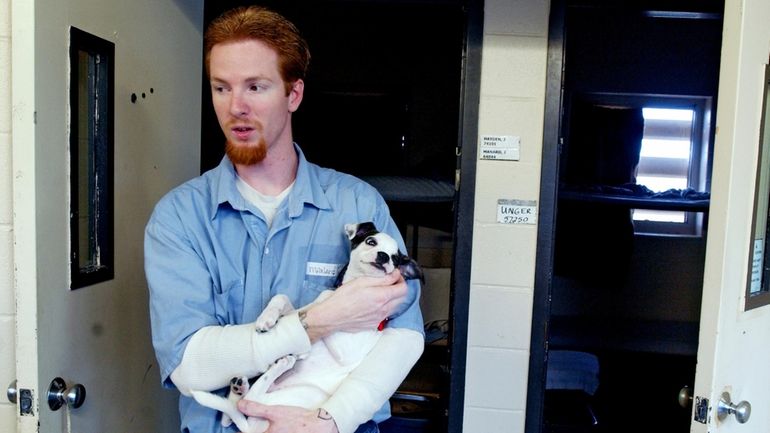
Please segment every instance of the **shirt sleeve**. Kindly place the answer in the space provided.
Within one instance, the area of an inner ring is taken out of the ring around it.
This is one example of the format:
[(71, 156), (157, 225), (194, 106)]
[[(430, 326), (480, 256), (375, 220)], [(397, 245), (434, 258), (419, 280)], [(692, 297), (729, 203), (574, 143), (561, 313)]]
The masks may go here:
[(358, 426), (368, 421), (375, 414), (397, 389), (422, 354), (424, 347), (424, 339), (421, 333), (408, 329), (387, 327), (383, 330), (383, 334), (372, 350), (355, 370), (354, 369), (329, 399), (322, 406), (334, 419), (340, 433), (353, 433)]
[[(150, 310), (153, 344), (160, 367), (162, 381), (165, 387), (172, 387), (177, 383), (170, 378), (173, 371), (184, 392), (194, 389), (208, 391), (226, 386), (233, 376), (264, 371), (264, 367), (278, 358), (290, 354), (303, 353), (309, 350), (310, 342), (295, 314), (282, 319), (270, 333), (257, 333), (254, 324), (228, 325), (235, 322), (227, 315), (226, 293), (219, 295), (205, 262), (197, 252), (194, 239), (187, 235), (173, 201), (168, 197), (159, 203), (145, 231), (145, 268), (150, 294)], [(188, 353), (187, 349), (191, 341), (196, 342)]]

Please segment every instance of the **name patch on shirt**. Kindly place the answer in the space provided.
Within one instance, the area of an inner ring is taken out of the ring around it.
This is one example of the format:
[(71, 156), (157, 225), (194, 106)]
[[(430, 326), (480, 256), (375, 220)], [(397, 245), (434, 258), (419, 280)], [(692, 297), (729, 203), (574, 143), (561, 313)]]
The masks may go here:
[(307, 262), (306, 274), (313, 276), (332, 277), (336, 277), (342, 265), (336, 264), (313, 262)]

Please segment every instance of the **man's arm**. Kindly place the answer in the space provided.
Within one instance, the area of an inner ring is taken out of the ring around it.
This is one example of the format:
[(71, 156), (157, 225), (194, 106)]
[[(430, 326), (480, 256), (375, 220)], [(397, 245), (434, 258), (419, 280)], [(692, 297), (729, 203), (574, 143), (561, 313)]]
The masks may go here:
[(408, 294), (408, 287), (398, 271), (394, 272), (381, 278), (375, 277), (361, 277), (351, 281), (339, 287), (327, 298), (310, 306), (307, 310), (304, 320), (311, 342), (314, 342), (337, 331), (356, 332), (376, 329), (381, 322), (396, 312), (399, 306), (403, 304)]
[(204, 259), (195, 247), (199, 241), (187, 232), (172, 197), (166, 197), (156, 208), (145, 232), (145, 269), (150, 292), (150, 303), (153, 343), (160, 366), (163, 383), (166, 387), (176, 386), (186, 395), (191, 389), (209, 391), (226, 386), (232, 377), (246, 374), (255, 375), (278, 358), (291, 353), (303, 353), (309, 350), (310, 342), (295, 314), (281, 320), (273, 333), (258, 333), (254, 323), (238, 325), (225, 325), (230, 319), (221, 298), (227, 296), (226, 288), (217, 288)]
[(249, 416), (253, 416), (263, 418), (270, 422), (270, 433), (339, 433), (335, 422), (324, 409), (310, 410), (294, 406), (266, 405), (244, 399), (242, 399), (238, 403), (239, 410)]

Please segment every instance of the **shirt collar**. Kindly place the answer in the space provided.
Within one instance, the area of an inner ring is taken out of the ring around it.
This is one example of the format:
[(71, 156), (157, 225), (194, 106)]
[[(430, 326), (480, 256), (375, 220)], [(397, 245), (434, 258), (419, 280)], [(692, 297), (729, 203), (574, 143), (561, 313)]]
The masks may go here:
[(225, 155), (218, 166), (211, 171), (211, 181), (209, 185), (211, 201), (211, 210), (210, 214), (213, 221), (216, 217), (221, 204), (228, 203), (234, 210), (243, 210), (246, 206), (244, 199), (237, 189), (236, 183), (237, 175), (234, 166), (227, 156)]
[(288, 198), (288, 217), (293, 218), (300, 216), (306, 203), (323, 210), (327, 210), (331, 208), (330, 204), (318, 176), (319, 167), (308, 162), (299, 146), (295, 143), (295, 147), (298, 157), (298, 169), (294, 187)]
[[(318, 167), (308, 162), (299, 146), (295, 143), (295, 150), (298, 156), (298, 168), (294, 186), (288, 197), (288, 214), (291, 219), (300, 216), (306, 203), (321, 209), (330, 209), (330, 204), (321, 185), (318, 175)], [(222, 204), (227, 203), (235, 210), (246, 210), (245, 200), (237, 189), (236, 183), (237, 175), (234, 166), (227, 156), (225, 155), (218, 166), (214, 169), (212, 181), (210, 185), (212, 201), (212, 207), (211, 211), (212, 219), (216, 218), (217, 212)]]

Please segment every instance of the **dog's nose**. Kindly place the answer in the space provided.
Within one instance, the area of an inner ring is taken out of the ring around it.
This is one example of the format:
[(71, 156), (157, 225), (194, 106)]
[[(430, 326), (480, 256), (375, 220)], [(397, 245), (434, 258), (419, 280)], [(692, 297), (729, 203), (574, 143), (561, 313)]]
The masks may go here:
[(378, 252), (375, 262), (380, 265), (388, 263), (390, 259), (390, 256), (386, 253), (382, 252)]

